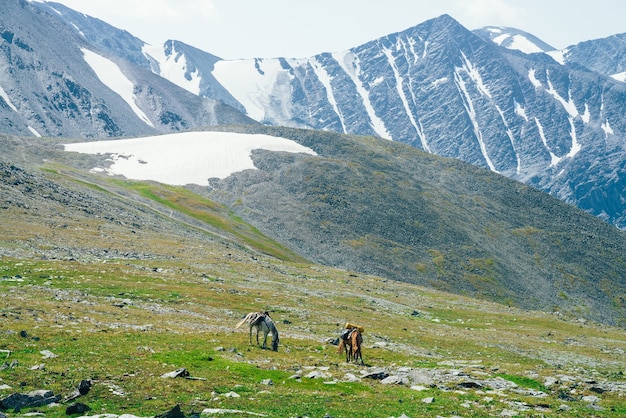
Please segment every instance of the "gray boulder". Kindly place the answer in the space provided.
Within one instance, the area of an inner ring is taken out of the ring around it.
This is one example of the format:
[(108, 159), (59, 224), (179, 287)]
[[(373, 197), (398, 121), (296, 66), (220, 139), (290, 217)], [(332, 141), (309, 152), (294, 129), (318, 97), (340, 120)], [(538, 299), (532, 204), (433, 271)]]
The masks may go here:
[(14, 393), (5, 398), (0, 401), (0, 408), (4, 410), (11, 409), (17, 412), (26, 407), (34, 407), (51, 404), (57, 402), (61, 399), (61, 396), (55, 395), (52, 391), (46, 390), (36, 390), (26, 393)]

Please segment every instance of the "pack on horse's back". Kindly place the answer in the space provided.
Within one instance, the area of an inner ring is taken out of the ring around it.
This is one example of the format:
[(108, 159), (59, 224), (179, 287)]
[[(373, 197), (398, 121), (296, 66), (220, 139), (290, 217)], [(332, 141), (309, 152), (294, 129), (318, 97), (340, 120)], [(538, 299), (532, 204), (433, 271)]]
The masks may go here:
[(360, 333), (364, 333), (364, 328), (361, 326), (353, 324), (348, 322), (345, 326), (346, 329), (358, 329)]
[(348, 322), (342, 331), (340, 337), (340, 343), (338, 349), (338, 354), (345, 350), (346, 358), (346, 362), (350, 362), (350, 360), (359, 361), (363, 364), (361, 348), (362, 340), (362, 334), (365, 329), (361, 326), (355, 325)]

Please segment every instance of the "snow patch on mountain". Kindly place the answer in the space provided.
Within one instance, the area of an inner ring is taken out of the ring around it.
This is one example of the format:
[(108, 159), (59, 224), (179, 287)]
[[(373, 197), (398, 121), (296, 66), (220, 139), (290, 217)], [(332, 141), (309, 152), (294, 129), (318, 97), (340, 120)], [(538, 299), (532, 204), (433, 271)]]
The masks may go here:
[(518, 50), (527, 54), (553, 51), (554, 48), (540, 39), (531, 34), (515, 28), (490, 26), (475, 30), (474, 32), (484, 37), (489, 39), (496, 44), (505, 48), (514, 50)]
[[(0, 85), (0, 99), (4, 100), (4, 101), (9, 107), (9, 108), (15, 112), (19, 113), (18, 109), (16, 107), (12, 102), (10, 98), (4, 89)], [(29, 125), (27, 128), (33, 135), (37, 137), (41, 137), (42, 136), (36, 129)]]
[(556, 51), (552, 51), (546, 52), (547, 54), (548, 55), (552, 57), (555, 61), (562, 65), (565, 65), (565, 57), (567, 53), (567, 50), (560, 50)]
[(112, 61), (103, 56), (82, 47), (84, 59), (96, 74), (99, 79), (108, 87), (120, 96), (131, 108), (136, 115), (149, 126), (154, 127), (151, 121), (135, 102), (134, 83), (128, 79), (117, 65)]
[(542, 86), (541, 82), (536, 78), (536, 70), (534, 69), (530, 69), (528, 73), (528, 77), (530, 81), (535, 88), (541, 88)]
[[(427, 142), (425, 135), (421, 126), (416, 119), (410, 107), (408, 99), (403, 88), (405, 81), (401, 75), (395, 60), (395, 58), (391, 50), (387, 48), (383, 48), (383, 52), (387, 59), (391, 68), (392, 68), (394, 75), (396, 88), (403, 105), (405, 111), (412, 125), (419, 137), (424, 150), (430, 153), (431, 151)], [(384, 80), (381, 76), (380, 78), (381, 82)], [(414, 98), (412, 98), (413, 102)]]
[(42, 135), (33, 127), (29, 125), (27, 128), (35, 137), (42, 137)]
[(270, 116), (265, 112), (271, 108), (271, 104), (282, 103), (283, 112), (285, 104), (291, 101), (290, 81), (292, 77), (282, 66), (279, 59), (255, 59), (249, 60), (220, 61), (216, 63), (212, 74), (230, 93), (240, 103), (244, 106), (247, 116), (258, 121), (266, 121)]
[(368, 90), (360, 80), (361, 67), (359, 57), (351, 51), (346, 51), (339, 53), (333, 53), (332, 55), (343, 70), (351, 79), (361, 99), (370, 120), (370, 124), (379, 137), (387, 139), (393, 139), (386, 127), (383, 120), (377, 115), (370, 99)]
[(568, 99), (566, 100), (561, 96), (553, 86), (548, 74), (547, 82), (549, 87), (546, 92), (555, 98), (563, 107), (569, 115), (568, 119), (571, 127), (570, 134), (572, 141), (571, 149), (566, 157), (573, 158), (582, 148), (582, 147), (577, 138), (577, 133), (574, 121), (574, 119), (580, 115), (572, 98), (571, 91), (568, 89)]
[(557, 100), (563, 107), (568, 114), (573, 118), (579, 116), (579, 113), (571, 97), (571, 91), (568, 90), (568, 99), (563, 98), (554, 87), (550, 79), (548, 73), (547, 81), (548, 87), (545, 91)]
[(580, 114), (581, 118), (585, 124), (588, 124), (590, 121), (591, 116), (588, 104), (586, 102), (585, 105), (585, 110), (581, 115)]
[(612, 78), (618, 81), (622, 82), (626, 82), (626, 71), (624, 72), (623, 72), (611, 75)]
[(549, 154), (551, 158), (551, 162), (550, 167), (554, 167), (554, 166), (558, 165), (561, 160), (561, 158), (557, 156), (557, 155), (553, 153), (548, 144), (548, 142), (544, 132), (543, 126), (540, 122), (538, 118), (535, 117), (535, 122), (539, 132), (540, 137), (544, 146), (549, 153)]
[(322, 84), (324, 86), (327, 99), (329, 103), (332, 107), (335, 113), (339, 118), (342, 128), (342, 132), (348, 132), (346, 125), (345, 120), (342, 113), (339, 108), (336, 98), (334, 96), (333, 90), (331, 82), (332, 78), (323, 65), (314, 57), (309, 60), (310, 65), (318, 79)]
[(527, 123), (528, 121), (528, 116), (527, 116), (525, 108), (515, 100), (514, 99), (514, 104), (515, 112), (518, 116), (522, 117)]
[(492, 96), (484, 82), (479, 71), (470, 61), (465, 54), (466, 53), (461, 52), (461, 55), (464, 61), (464, 67), (457, 67), (457, 70), (461, 69), (464, 70), (471, 79), (475, 84), (480, 93), (491, 99)]
[(17, 108), (13, 104), (5, 90), (0, 86), (0, 98), (2, 98), (5, 102), (13, 111), (18, 112)]
[(530, 53), (543, 52), (543, 49), (538, 46), (527, 38), (523, 36), (519, 35), (513, 36), (510, 44), (509, 49), (516, 49), (526, 53)]
[(186, 77), (188, 66), (187, 60), (185, 55), (176, 51), (174, 47), (174, 43), (172, 43), (172, 53), (168, 55), (165, 53), (164, 46), (153, 46), (146, 43), (142, 49), (142, 53), (152, 62), (156, 62), (159, 70), (154, 72), (193, 94), (199, 95), (201, 78), (197, 69), (189, 74), (189, 78)]
[(480, 92), (488, 97), (491, 97), (488, 91), (484, 85), (480, 76), (471, 63), (465, 58), (465, 67), (455, 67), (455, 80), (457, 87), (463, 98), (463, 102), (466, 112), (470, 119), (474, 129), (474, 133), (479, 143), (481, 152), (490, 170), (498, 172), (493, 162), (488, 153), (477, 119), (477, 115), (474, 106), (473, 101), (461, 72), (465, 72), (473, 81)]
[(605, 134), (605, 136), (612, 135), (614, 135), (614, 132), (609, 123), (608, 118), (607, 120), (606, 118), (605, 123), (602, 124), (601, 127)]
[(156, 136), (69, 144), (64, 145), (66, 151), (100, 155), (110, 154), (109, 167), (97, 167), (92, 170), (137, 180), (151, 180), (172, 185), (183, 185), (190, 184), (207, 185), (210, 178), (225, 178), (236, 172), (256, 168), (251, 157), (251, 152), (256, 149), (317, 155), (314, 151), (291, 140), (262, 134), (245, 134), (222, 132), (187, 132)]
[(497, 37), (492, 40), (497, 44), (501, 45), (506, 42), (507, 44), (506, 48), (518, 50), (527, 53), (543, 52), (543, 50), (536, 45), (525, 37), (518, 35), (510, 36), (509, 34), (505, 34)]
[(448, 77), (442, 77), (432, 82), (430, 85), (431, 88), (435, 88), (442, 84), (446, 83), (449, 81)]

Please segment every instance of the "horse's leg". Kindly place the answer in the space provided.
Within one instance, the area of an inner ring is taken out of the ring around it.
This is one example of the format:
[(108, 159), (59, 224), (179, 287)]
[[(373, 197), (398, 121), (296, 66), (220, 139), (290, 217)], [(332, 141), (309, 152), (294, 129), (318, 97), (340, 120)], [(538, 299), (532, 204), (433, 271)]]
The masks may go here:
[(355, 362), (357, 361), (359, 347), (358, 340), (358, 334), (355, 330), (351, 336), (350, 342), (351, 350), (351, 360)]
[(362, 343), (362, 338), (360, 334), (359, 334), (355, 340), (356, 350), (355, 360), (357, 363), (360, 359), (360, 364), (364, 364), (362, 356), (362, 349), (361, 351)]
[(252, 342), (251, 336), (252, 334), (252, 330), (253, 328), (252, 323), (249, 328), (249, 343), (251, 346)]

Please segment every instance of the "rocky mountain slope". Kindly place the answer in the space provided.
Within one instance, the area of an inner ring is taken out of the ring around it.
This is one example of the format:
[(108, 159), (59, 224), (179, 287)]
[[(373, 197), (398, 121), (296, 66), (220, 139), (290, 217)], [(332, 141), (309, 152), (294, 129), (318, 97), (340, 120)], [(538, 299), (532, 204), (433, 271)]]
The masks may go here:
[(617, 323), (623, 321), (626, 307), (623, 295), (626, 288), (623, 252), (626, 248), (626, 235), (606, 223), (534, 189), (496, 174), (456, 161), (427, 154), (406, 145), (373, 138), (353, 137), (321, 132), (268, 128), (246, 128), (249, 132), (265, 131), (295, 140), (317, 152), (317, 157), (285, 155), (258, 151), (253, 156), (259, 170), (236, 173), (221, 181), (212, 181), (208, 196), (228, 205), (247, 221), (308, 259), (324, 264), (428, 286), (447, 291), (475, 296), (532, 309), (558, 310), (587, 315), (596, 312), (598, 320), (616, 323), (603, 312), (617, 310)]
[[(524, 308), (550, 311), (616, 325), (624, 323), (625, 266), (623, 262), (626, 238), (622, 232), (587, 214), (534, 189), (485, 170), (454, 160), (433, 156), (406, 145), (371, 137), (355, 137), (326, 132), (251, 126), (230, 128), (245, 133), (261, 133), (291, 139), (314, 151), (318, 155), (286, 153), (258, 150), (251, 153), (256, 169), (242, 171), (221, 179), (209, 179), (210, 186), (190, 186), (192, 190), (207, 199), (204, 204), (209, 207), (218, 202), (263, 235), (303, 258), (322, 264), (486, 299)], [(95, 169), (101, 173), (111, 162), (106, 155), (92, 156), (47, 150), (45, 158), (85, 170)], [(36, 141), (20, 147), (28, 156)], [(164, 200), (173, 193), (161, 191), (155, 195)], [(89, 180), (105, 183), (107, 175)], [(8, 153), (19, 158), (19, 151)]]
[(564, 62), (582, 66), (604, 75), (612, 77), (617, 80), (622, 82), (626, 81), (626, 58), (623, 53), (626, 48), (626, 33), (624, 33), (601, 39), (586, 41), (569, 47), (560, 53)]

